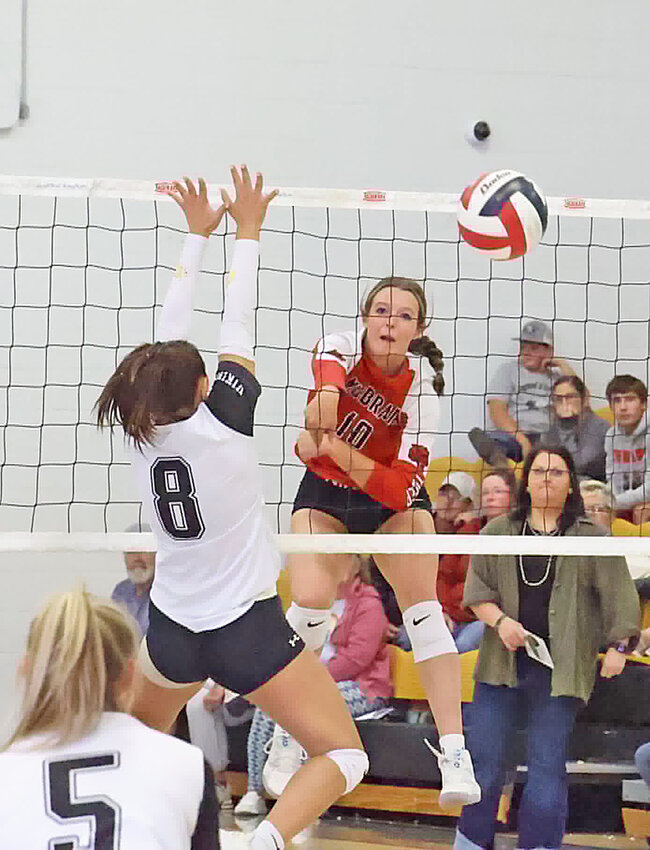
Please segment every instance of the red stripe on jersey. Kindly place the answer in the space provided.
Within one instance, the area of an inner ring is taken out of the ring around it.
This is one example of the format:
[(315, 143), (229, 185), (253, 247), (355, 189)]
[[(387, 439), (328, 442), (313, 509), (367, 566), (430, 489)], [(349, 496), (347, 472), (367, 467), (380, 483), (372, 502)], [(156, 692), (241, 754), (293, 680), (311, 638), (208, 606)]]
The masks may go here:
[(499, 216), (505, 227), (509, 237), (512, 250), (511, 259), (521, 256), (526, 252), (526, 236), (518, 214), (513, 204), (508, 200), (503, 205)]
[(464, 240), (470, 245), (477, 248), (487, 250), (494, 250), (511, 246), (509, 237), (496, 237), (477, 233), (464, 227), (459, 223), (459, 230)]
[(344, 366), (336, 362), (329, 360), (322, 360), (318, 358), (314, 358), (313, 363), (313, 369), (315, 380), (315, 389), (317, 390), (324, 386), (331, 385), (335, 386), (342, 390), (345, 388), (345, 381), (346, 375)]

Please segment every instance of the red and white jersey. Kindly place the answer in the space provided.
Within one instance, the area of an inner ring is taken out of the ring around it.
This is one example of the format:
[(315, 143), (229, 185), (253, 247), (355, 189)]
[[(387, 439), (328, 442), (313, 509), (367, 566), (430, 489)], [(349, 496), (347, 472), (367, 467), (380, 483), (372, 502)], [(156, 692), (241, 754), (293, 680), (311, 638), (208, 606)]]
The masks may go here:
[(190, 850), (199, 819), (199, 811), (204, 794), (205, 774), (203, 754), (199, 749), (175, 738), (153, 730), (126, 714), (107, 712), (102, 717), (96, 729), (80, 740), (57, 747), (48, 746), (43, 735), (30, 736), (0, 754), (0, 849), (5, 850), (27, 850), (63, 848), (86, 848), (96, 850)]
[[(408, 508), (423, 485), (439, 417), (439, 401), (433, 386), (434, 371), (426, 358), (408, 354), (402, 371), (395, 375), (386, 374), (371, 358), (363, 354), (363, 333), (346, 332), (327, 336), (319, 341), (313, 361), (316, 389), (329, 384), (340, 388), (337, 435), (375, 462), (376, 466), (365, 489), (368, 495), (396, 511)], [(308, 461), (307, 466), (320, 477), (357, 489), (357, 485), (328, 457), (319, 457)]]

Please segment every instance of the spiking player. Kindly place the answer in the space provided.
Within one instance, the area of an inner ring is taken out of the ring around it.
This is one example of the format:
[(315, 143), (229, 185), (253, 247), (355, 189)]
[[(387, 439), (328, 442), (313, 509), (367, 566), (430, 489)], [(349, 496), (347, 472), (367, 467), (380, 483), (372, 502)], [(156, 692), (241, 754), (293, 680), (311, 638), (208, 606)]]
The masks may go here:
[[(138, 692), (133, 713), (155, 728), (168, 729), (179, 711), (207, 677), (244, 695), (291, 732), (311, 757), (296, 775), (267, 818), (257, 828), (252, 839), (253, 850), (282, 850), (284, 842), (313, 821), (329, 805), (360, 782), (369, 765), (355, 726), (332, 679), (284, 618), (276, 592), (280, 558), (265, 522), (261, 478), (253, 443), (253, 412), (261, 389), (253, 374), (254, 312), (260, 231), (268, 205), (276, 193), (263, 194), (261, 174), (252, 185), (247, 167), (232, 170), (236, 200), (223, 193), (223, 207), (212, 210), (202, 179), (197, 192), (191, 180), (175, 183), (170, 193), (185, 213), (189, 227), (180, 265), (164, 303), (156, 343), (142, 345), (126, 356), (110, 379), (98, 401), (98, 424), (120, 423), (133, 447), (132, 462), (139, 482), (142, 502), (157, 539), (157, 569), (151, 593), (150, 626), (138, 661)], [(184, 340), (189, 330), (192, 290), (208, 236), (217, 228), (226, 208), (238, 227), (221, 328), (219, 366), (211, 390), (202, 357), (194, 346)]]
[[(316, 346), (313, 361), (315, 385), (305, 412), (306, 427), (297, 441), (297, 454), (308, 466), (294, 502), (292, 531), (299, 533), (435, 533), (430, 501), (423, 483), (438, 419), (438, 396), (444, 388), (442, 353), (431, 339), (424, 335), (427, 311), (424, 289), (411, 279), (393, 277), (380, 280), (369, 293), (362, 308), (363, 332), (326, 335)], [(443, 806), (478, 802), (481, 791), (474, 777), (470, 755), (465, 748), (460, 708), (460, 665), (456, 648), (436, 597), (436, 555), (374, 555), (377, 564), (394, 589), (440, 736), (441, 753), (437, 753), (443, 781), (440, 802)], [(311, 650), (321, 647), (327, 627), (327, 611), (332, 602), (345, 560), (337, 555), (303, 554), (290, 557), (292, 604), (286, 617)]]

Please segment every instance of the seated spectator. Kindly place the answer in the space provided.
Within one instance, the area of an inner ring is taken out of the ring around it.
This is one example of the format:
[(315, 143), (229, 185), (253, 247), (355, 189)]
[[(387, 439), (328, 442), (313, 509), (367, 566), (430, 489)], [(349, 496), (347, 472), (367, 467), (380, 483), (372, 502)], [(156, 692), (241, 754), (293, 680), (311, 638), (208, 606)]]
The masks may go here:
[(502, 364), (493, 375), (487, 392), (489, 414), (496, 430), (487, 433), (476, 427), (469, 432), (469, 438), (480, 457), (493, 467), (507, 466), (507, 458), (519, 462), (527, 455), (531, 447), (548, 431), (551, 420), (550, 400), (553, 383), (561, 375), (574, 375), (573, 371), (567, 362), (554, 356), (552, 331), (548, 325), (538, 320), (530, 320), (523, 325), (519, 338), (520, 348), (518, 357)]
[[(371, 585), (367, 565), (356, 556), (351, 562), (348, 577), (338, 587), (336, 600), (331, 610), (332, 627), (321, 653), (321, 659), (336, 682), (352, 716), (357, 717), (387, 705), (392, 693), (389, 658), (385, 639), (388, 625), (379, 594)], [(252, 815), (266, 813), (266, 804), (262, 796), (263, 787), (271, 797), (278, 797), (299, 767), (304, 754), (300, 745), (263, 712), (256, 708), (248, 738), (248, 790), (234, 809), (237, 815)], [(277, 758), (272, 755), (264, 765), (265, 754), (270, 750), (274, 736), (281, 739), (281, 745), (272, 749)]]
[(583, 501), (585, 515), (611, 533), (615, 533), (612, 526), (615, 520), (614, 499), (610, 486), (601, 481), (592, 479), (580, 481), (580, 491)]
[[(111, 595), (112, 600), (124, 606), (136, 621), (139, 627), (141, 636), (146, 634), (149, 623), (149, 597), (155, 571), (155, 553), (133, 551), (124, 553), (127, 578), (116, 585)], [(128, 527), (125, 531), (131, 533), (151, 531), (149, 525), (145, 524), (140, 525), (136, 523)]]
[(606, 436), (606, 475), (615, 497), (617, 511), (632, 511), (636, 508), (636, 516), (641, 516), (650, 502), (650, 473), (646, 414), (647, 406), (647, 388), (641, 380), (630, 375), (620, 375), (614, 377), (606, 387), (606, 396), (614, 417), (614, 426), (609, 429)]
[(482, 479), (478, 500), (478, 514), (481, 528), (494, 518), (510, 512), (516, 505), (517, 482), (514, 474), (509, 467), (503, 467), (490, 472)]
[(589, 402), (589, 394), (583, 381), (576, 375), (564, 375), (555, 381), (552, 390), (552, 424), (543, 441), (551, 445), (559, 444), (566, 447), (573, 457), (579, 479), (594, 479), (605, 482), (605, 436), (610, 427), (609, 423), (592, 411)]

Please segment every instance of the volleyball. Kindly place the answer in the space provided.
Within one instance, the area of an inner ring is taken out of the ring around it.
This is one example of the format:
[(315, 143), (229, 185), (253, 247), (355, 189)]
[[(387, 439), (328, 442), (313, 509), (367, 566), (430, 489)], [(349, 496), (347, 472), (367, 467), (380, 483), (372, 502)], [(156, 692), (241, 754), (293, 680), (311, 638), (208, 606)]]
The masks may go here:
[(458, 203), (458, 224), (460, 235), (465, 242), (494, 260), (508, 260), (523, 256), (538, 245), (547, 227), (548, 211), (545, 198), (539, 187), (523, 174), (510, 170), (500, 170), (481, 175), (475, 182), (465, 188)]

